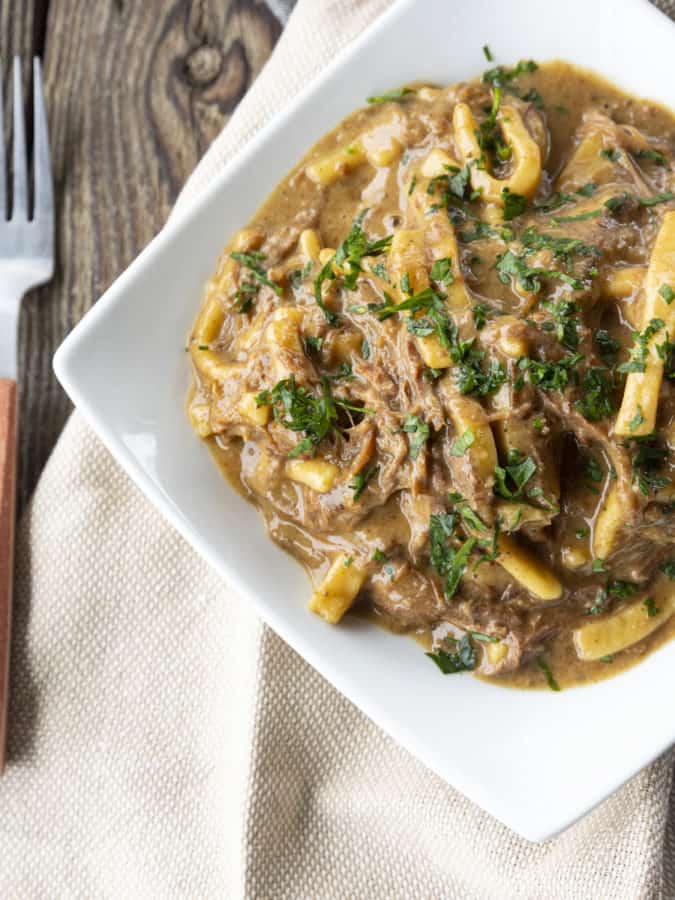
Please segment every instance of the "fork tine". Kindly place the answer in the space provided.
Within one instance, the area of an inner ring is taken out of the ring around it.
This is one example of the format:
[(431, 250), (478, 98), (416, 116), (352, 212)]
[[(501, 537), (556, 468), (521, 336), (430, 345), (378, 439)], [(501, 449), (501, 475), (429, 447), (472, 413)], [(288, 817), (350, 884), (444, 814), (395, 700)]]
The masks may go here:
[(4, 120), (3, 94), (2, 85), (2, 76), (1, 78), (2, 67), (0, 63), (0, 221), (6, 220), (7, 213), (6, 190), (7, 179), (5, 155)]
[(43, 220), (53, 218), (54, 210), (53, 187), (50, 158), (47, 120), (42, 82), (40, 61), (38, 57), (33, 58), (33, 95), (34, 117), (34, 179), (35, 183), (34, 200), (34, 218)]
[(21, 61), (17, 55), (14, 59), (13, 74), (13, 169), (12, 220), (18, 217), (27, 218), (27, 172), (25, 131), (21, 81)]

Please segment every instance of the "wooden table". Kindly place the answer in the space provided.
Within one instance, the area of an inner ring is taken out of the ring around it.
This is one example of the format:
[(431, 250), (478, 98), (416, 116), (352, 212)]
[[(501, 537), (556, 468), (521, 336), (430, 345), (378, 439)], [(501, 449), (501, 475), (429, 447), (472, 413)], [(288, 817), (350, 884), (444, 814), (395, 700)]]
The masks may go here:
[(281, 30), (278, 21), (260, 0), (0, 0), (0, 43), (8, 129), (8, 92), (11, 57), (18, 53), (26, 63), (36, 54), (43, 58), (57, 207), (56, 270), (53, 282), (24, 299), (19, 340), (21, 436), (19, 446), (19, 507), (23, 508), (72, 407), (52, 374), (51, 359), (56, 347), (101, 294), (163, 225), (182, 185), (213, 138), (219, 132), (268, 57)]

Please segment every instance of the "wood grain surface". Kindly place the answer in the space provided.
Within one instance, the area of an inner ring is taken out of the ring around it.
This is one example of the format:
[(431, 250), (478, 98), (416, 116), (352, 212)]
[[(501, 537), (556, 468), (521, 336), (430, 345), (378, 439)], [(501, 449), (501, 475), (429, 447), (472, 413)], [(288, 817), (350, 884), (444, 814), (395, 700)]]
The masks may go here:
[(280, 32), (279, 23), (261, 0), (25, 0), (0, 0), (0, 48), (7, 119), (9, 64), (14, 53), (28, 61), (34, 53), (43, 57), (57, 208), (56, 268), (54, 281), (25, 298), (21, 320), (19, 355), (20, 418), (18, 503), (23, 508), (71, 409), (53, 375), (50, 360), (59, 343), (101, 294), (164, 224), (178, 191), (215, 135), (219, 132), (268, 57)]
[(12, 611), (16, 468), (17, 393), (15, 381), (0, 378), (0, 775), (5, 769), (6, 732), (9, 692), (9, 678), (10, 642)]

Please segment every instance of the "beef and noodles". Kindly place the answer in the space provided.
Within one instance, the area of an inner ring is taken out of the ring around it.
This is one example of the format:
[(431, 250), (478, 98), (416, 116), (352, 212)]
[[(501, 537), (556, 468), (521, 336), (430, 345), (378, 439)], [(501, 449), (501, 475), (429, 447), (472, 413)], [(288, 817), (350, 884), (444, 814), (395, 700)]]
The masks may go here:
[(372, 98), (315, 145), (222, 253), (188, 342), (195, 376), (188, 412), (197, 434), (209, 441), (228, 479), (258, 506), (273, 539), (305, 564), (314, 585), (309, 609), (334, 625), (347, 614), (367, 616), (392, 631), (414, 635), (444, 674), (470, 670), (497, 683), (553, 689), (598, 679), (638, 661), (675, 631), (675, 342), (675, 118), (657, 104), (631, 98), (601, 79), (567, 64), (523, 61), (513, 68), (493, 66), (482, 78), (445, 87), (412, 84)]

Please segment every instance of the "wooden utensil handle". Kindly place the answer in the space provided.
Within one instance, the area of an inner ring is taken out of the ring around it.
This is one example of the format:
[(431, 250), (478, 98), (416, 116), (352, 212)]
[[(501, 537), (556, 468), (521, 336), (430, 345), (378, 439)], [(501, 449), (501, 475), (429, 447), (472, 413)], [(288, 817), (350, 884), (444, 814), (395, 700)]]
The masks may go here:
[(9, 665), (12, 610), (15, 508), (17, 452), (17, 385), (13, 380), (0, 379), (0, 774), (4, 771), (5, 761), (7, 721), (9, 694)]

